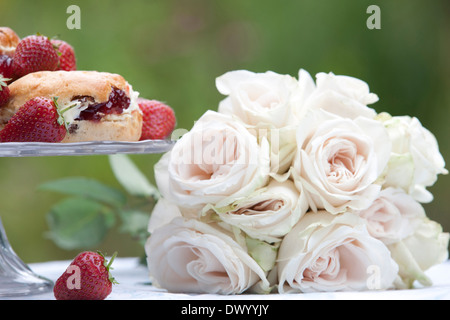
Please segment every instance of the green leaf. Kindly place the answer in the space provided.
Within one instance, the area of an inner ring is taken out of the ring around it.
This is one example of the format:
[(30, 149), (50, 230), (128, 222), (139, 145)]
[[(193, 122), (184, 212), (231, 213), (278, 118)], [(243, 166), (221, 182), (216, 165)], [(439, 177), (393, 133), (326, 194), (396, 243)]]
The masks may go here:
[(151, 196), (158, 200), (159, 197), (159, 193), (156, 187), (151, 184), (145, 176), (130, 159), (127, 155), (123, 154), (116, 154), (109, 156), (110, 165), (114, 174), (116, 178), (119, 182), (130, 195), (147, 197)]
[(122, 206), (127, 202), (126, 195), (119, 190), (106, 185), (96, 180), (80, 177), (75, 177), (71, 178), (68, 178), (47, 182), (39, 186), (38, 190), (42, 190), (58, 192), (64, 194), (76, 196), (94, 200), (114, 206)]
[(47, 220), (49, 225), (50, 230), (48, 236), (54, 241), (56, 245), (64, 249), (68, 250), (86, 248), (90, 248), (98, 245), (102, 241), (109, 230), (113, 226), (115, 219), (114, 212), (106, 206), (98, 202), (84, 198), (76, 197), (70, 197), (59, 202), (53, 206), (47, 216)]

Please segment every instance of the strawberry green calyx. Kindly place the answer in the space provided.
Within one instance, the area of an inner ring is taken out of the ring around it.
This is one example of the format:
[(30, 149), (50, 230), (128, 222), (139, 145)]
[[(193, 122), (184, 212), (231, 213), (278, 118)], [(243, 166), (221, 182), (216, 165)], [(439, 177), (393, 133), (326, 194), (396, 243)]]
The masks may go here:
[(51, 42), (53, 47), (55, 50), (58, 56), (61, 57), (63, 53), (60, 51), (60, 47), (62, 43), (56, 42), (60, 40), (56, 37), (52, 37), (54, 38), (50, 39)]
[(114, 252), (114, 253), (109, 261), (108, 261), (103, 253), (99, 251), (96, 252), (104, 258), (104, 265), (106, 268), (108, 272), (108, 276), (109, 280), (112, 284), (119, 284), (112, 275), (110, 271), (113, 270), (112, 265), (112, 264), (118, 253), (116, 252)]
[(3, 87), (7, 87), (8, 86), (7, 82), (12, 79), (8, 78), (4, 78), (0, 73), (0, 91), (4, 90), (3, 89)]
[(46, 38), (49, 42), (51, 39), (53, 39), (48, 36), (39, 32), (36, 32), (35, 36), (40, 37)]
[(53, 97), (52, 100), (55, 105), (57, 112), (59, 116), (57, 120), (59, 125), (64, 125), (67, 133), (69, 130), (69, 124), (66, 120), (65, 122), (64, 113), (67, 111), (77, 106), (77, 104), (75, 103), (61, 110), (60, 109), (58, 105), (57, 101), (59, 97)]
[(0, 74), (0, 106), (4, 105), (5, 104), (9, 101), (10, 97), (10, 91), (7, 82), (7, 81), (11, 79), (5, 78)]
[(57, 114), (58, 112), (58, 117), (57, 121), (59, 125), (63, 125), (66, 127), (66, 131), (68, 131), (68, 125), (65, 120), (63, 116), (63, 110), (60, 110), (57, 101), (59, 97), (53, 97), (52, 100), (56, 108)]

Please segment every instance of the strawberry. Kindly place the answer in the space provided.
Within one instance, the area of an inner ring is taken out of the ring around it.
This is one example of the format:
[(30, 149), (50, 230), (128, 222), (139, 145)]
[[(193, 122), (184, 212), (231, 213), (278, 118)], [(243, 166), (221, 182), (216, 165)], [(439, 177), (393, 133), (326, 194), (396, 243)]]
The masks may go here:
[(32, 35), (24, 38), (20, 41), (16, 48), (13, 59), (13, 65), (15, 76), (19, 78), (27, 74), (38, 71), (55, 71), (58, 67), (59, 59), (58, 55), (51, 42), (47, 37), (40, 35)]
[(56, 49), (57, 52), (59, 56), (59, 61), (58, 70), (73, 71), (77, 70), (76, 69), (76, 60), (74, 50), (72, 46), (66, 42), (62, 40), (60, 40), (52, 39), (51, 42)]
[(1, 55), (0, 56), (0, 74), (3, 75), (4, 78), (13, 78), (13, 59), (7, 55), (5, 54)]
[(11, 118), (0, 133), (0, 142), (59, 142), (63, 140), (66, 134), (66, 128), (64, 119), (58, 110), (56, 104), (56, 98), (52, 99), (38, 97), (30, 100), (25, 103)]
[(10, 79), (4, 78), (0, 73), (0, 106), (1, 106), (7, 103), (9, 99), (10, 95), (10, 92), (7, 82)]
[(175, 128), (176, 122), (175, 114), (172, 108), (165, 104), (159, 101), (155, 100), (150, 100), (142, 98), (138, 98), (138, 104), (143, 114), (143, 123), (142, 132), (140, 140), (149, 140), (164, 139), (168, 137), (172, 132)]
[(104, 300), (112, 291), (112, 284), (117, 284), (110, 272), (112, 263), (116, 255), (116, 252), (109, 262), (105, 259), (104, 255), (98, 252), (85, 251), (76, 256), (64, 273), (58, 278), (53, 289), (54, 295), (57, 300)]

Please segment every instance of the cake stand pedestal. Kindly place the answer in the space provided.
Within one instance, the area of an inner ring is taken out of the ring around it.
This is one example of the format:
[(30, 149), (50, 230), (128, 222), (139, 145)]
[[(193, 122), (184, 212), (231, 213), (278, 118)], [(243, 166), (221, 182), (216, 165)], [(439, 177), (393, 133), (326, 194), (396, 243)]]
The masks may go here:
[(52, 281), (37, 275), (19, 258), (10, 245), (5, 232), (2, 222), (0, 217), (0, 297), (9, 296), (19, 296), (42, 293), (52, 290), (53, 286)]

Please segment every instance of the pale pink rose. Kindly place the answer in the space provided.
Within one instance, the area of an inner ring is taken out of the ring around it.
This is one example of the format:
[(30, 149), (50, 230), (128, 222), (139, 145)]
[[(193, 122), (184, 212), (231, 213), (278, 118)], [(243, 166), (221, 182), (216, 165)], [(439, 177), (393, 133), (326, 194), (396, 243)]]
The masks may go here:
[(245, 248), (235, 241), (233, 234), (211, 223), (207, 224), (197, 220), (178, 217), (161, 227), (154, 230), (147, 242), (145, 248), (150, 276), (154, 285), (166, 289), (171, 292), (226, 294), (238, 294), (249, 290), (253, 285), (257, 284), (263, 287), (270, 287), (265, 274), (259, 265), (250, 257)]
[(449, 240), (450, 236), (448, 232), (443, 232), (443, 228), (440, 224), (424, 216), (412, 234), (398, 242), (387, 245), (393, 258), (399, 266), (399, 278), (395, 283), (396, 288), (403, 289), (413, 287), (416, 280), (421, 284), (427, 286), (432, 285), (432, 281), (424, 272), (433, 266), (442, 263), (447, 260), (449, 255), (448, 250)]
[(383, 122), (386, 127), (392, 142), (392, 152), (385, 175), (384, 187), (396, 187), (404, 189), (407, 193), (414, 197), (417, 201), (427, 203), (432, 201), (433, 195), (426, 188), (432, 186), (437, 180), (438, 174), (448, 174), (448, 170), (445, 169), (445, 162), (439, 150), (439, 146), (435, 137), (430, 131), (423, 126), (417, 118), (406, 116), (398, 116), (392, 117), (386, 113), (382, 113), (379, 117)]
[(283, 236), (288, 233), (297, 222), (306, 212), (308, 208), (308, 204), (304, 195), (296, 190), (294, 183), (289, 180), (281, 183), (273, 179), (268, 185), (258, 190), (253, 194), (247, 197), (237, 199), (227, 207), (214, 209), (218, 216), (226, 223), (242, 230), (250, 237), (271, 243), (280, 241)]
[(357, 212), (357, 214), (366, 220), (369, 233), (374, 237), (386, 244), (390, 244), (401, 240), (412, 234), (425, 216), (425, 211), (421, 204), (414, 200), (411, 196), (407, 194), (401, 189), (392, 188), (382, 189), (379, 195), (367, 209)]
[(365, 227), (365, 223), (356, 214), (346, 213), (338, 215), (332, 215), (324, 211), (320, 211), (316, 213), (308, 212), (284, 238), (279, 249), (277, 269), (278, 273), (278, 289), (280, 293), (335, 291), (346, 291), (353, 290), (360, 291), (372, 289), (386, 289), (391, 287), (397, 275), (398, 265), (391, 259), (389, 250), (382, 242), (370, 236)]
[(334, 214), (346, 211), (347, 209), (360, 210), (367, 208), (378, 195), (381, 188), (377, 181), (386, 166), (391, 151), (390, 140), (383, 125), (378, 121), (359, 116), (355, 119), (343, 118), (322, 110), (316, 110), (309, 113), (301, 122), (298, 127), (297, 134), (298, 151), (293, 164), (293, 175), (295, 183), (309, 195), (312, 210), (324, 209)]
[(160, 198), (155, 205), (150, 216), (147, 230), (151, 233), (157, 229), (171, 222), (171, 220), (177, 217), (182, 217), (180, 208), (174, 204), (170, 202), (163, 198)]
[(342, 96), (352, 99), (364, 105), (372, 104), (378, 101), (378, 96), (370, 91), (369, 87), (367, 83), (359, 79), (353, 77), (342, 75), (335, 75), (331, 72), (327, 74), (322, 72), (316, 75), (316, 82), (318, 90), (325, 91), (332, 91), (338, 93)]
[(293, 98), (294, 98), (298, 89), (298, 83), (296, 79), (289, 75), (283, 75), (270, 71), (263, 73), (256, 73), (245, 70), (238, 70), (225, 73), (216, 79), (216, 86), (219, 92), (227, 96), (219, 105), (219, 112), (237, 117), (245, 123), (249, 125), (260, 126), (272, 125), (277, 129), (292, 123), (291, 111)]
[(149, 221), (147, 230), (151, 233), (155, 230), (171, 222), (174, 218), (181, 217), (190, 219), (194, 219), (199, 217), (199, 212), (195, 209), (180, 207), (164, 198), (160, 198), (155, 205), (151, 213)]
[(360, 117), (375, 118), (376, 114), (375, 110), (367, 106), (378, 101), (378, 96), (370, 92), (369, 87), (366, 82), (350, 76), (336, 75), (332, 73), (318, 73), (316, 76), (316, 84), (307, 71), (300, 69), (299, 74), (299, 88), (296, 98), (295, 107), (293, 111), (298, 120), (302, 120), (310, 110), (315, 110), (322, 109), (342, 117), (353, 119)]
[(270, 168), (269, 149), (267, 140), (260, 142), (246, 129), (242, 123), (230, 116), (211, 111), (207, 111), (195, 124), (192, 129), (178, 140), (172, 150), (162, 156), (160, 160), (155, 166), (155, 177), (159, 190), (163, 197), (181, 207), (188, 208), (200, 209), (207, 204), (222, 206), (226, 205), (237, 197), (244, 197), (266, 184)]

